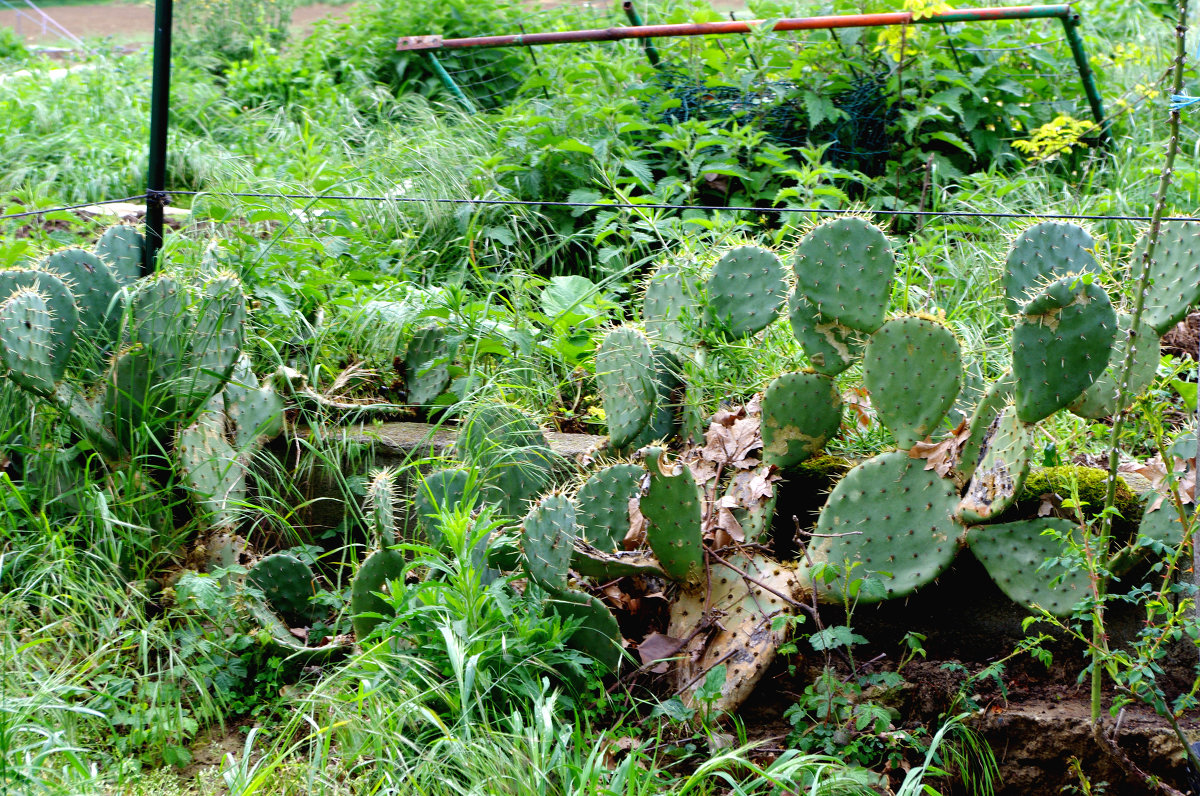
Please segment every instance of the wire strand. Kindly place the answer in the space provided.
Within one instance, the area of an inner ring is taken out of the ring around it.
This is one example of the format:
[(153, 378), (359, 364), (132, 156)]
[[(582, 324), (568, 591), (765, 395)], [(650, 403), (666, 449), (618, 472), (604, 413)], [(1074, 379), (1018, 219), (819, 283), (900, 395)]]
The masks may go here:
[(0, 220), (4, 220), (41, 215), (102, 205), (123, 203), (146, 199), (145, 193), (119, 199), (102, 200), (67, 206), (9, 214), (0, 215)]

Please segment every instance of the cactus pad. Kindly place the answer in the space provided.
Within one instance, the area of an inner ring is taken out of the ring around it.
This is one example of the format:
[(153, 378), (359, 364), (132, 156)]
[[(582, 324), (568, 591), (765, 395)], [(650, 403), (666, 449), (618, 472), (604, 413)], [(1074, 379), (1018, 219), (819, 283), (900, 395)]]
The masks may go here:
[(965, 522), (981, 522), (996, 517), (1011, 505), (1020, 493), (1029, 472), (1033, 442), (1029, 427), (1017, 419), (1015, 407), (1009, 405), (996, 417), (985, 436), (977, 465), (971, 468), (973, 474), (958, 510), (958, 517)]
[[(967, 534), (968, 546), (1003, 592), (1016, 602), (1030, 608), (1037, 605), (1057, 617), (1069, 616), (1076, 604), (1090, 593), (1087, 571), (1080, 569), (1065, 570), (1060, 566), (1043, 570), (1044, 561), (1061, 559), (1065, 552), (1061, 536), (1070, 535), (1078, 541), (1078, 527), (1067, 519), (1047, 517), (1004, 524), (972, 527)], [(1055, 531), (1058, 536), (1043, 534), (1048, 529)]]
[(144, 348), (135, 348), (118, 355), (108, 373), (103, 398), (103, 409), (105, 420), (122, 446), (127, 450), (131, 449), (140, 428), (147, 422), (152, 422), (156, 425), (170, 417), (158, 398), (162, 393), (155, 383), (149, 353)]
[(548, 495), (532, 508), (523, 520), (523, 538), (522, 545), (525, 555), (527, 570), (531, 578), (544, 588), (552, 592), (566, 588), (573, 541), (576, 537), (576, 509), (574, 503), (564, 495)]
[(803, 295), (796, 291), (789, 298), (789, 318), (794, 335), (803, 347), (813, 369), (821, 374), (836, 375), (850, 366), (861, 354), (864, 344), (859, 332), (819, 314)]
[(736, 340), (758, 332), (767, 327), (777, 317), (779, 308), (787, 294), (786, 270), (774, 252), (754, 246), (740, 246), (725, 253), (714, 267), (706, 284), (709, 320), (718, 329)]
[(762, 423), (763, 461), (781, 468), (790, 467), (816, 454), (838, 433), (842, 417), (842, 401), (832, 377), (811, 373), (787, 373), (777, 378), (769, 385), (762, 398)]
[(646, 453), (646, 465), (650, 475), (650, 484), (640, 503), (640, 509), (646, 521), (647, 540), (666, 573), (674, 579), (694, 586), (702, 582), (704, 569), (704, 546), (701, 533), (702, 507), (697, 487), (689, 468), (681, 467), (678, 475), (669, 475), (662, 470), (663, 450), (654, 447)]
[(695, 300), (690, 294), (694, 292), (690, 281), (677, 265), (668, 263), (659, 266), (646, 282), (643, 298), (643, 319), (647, 337), (655, 345), (676, 352), (690, 344), (689, 335), (683, 319), (694, 312)]
[(455, 450), (458, 458), (477, 467), (481, 472), (484, 484), (482, 499), (495, 504), (509, 517), (522, 516), (527, 511), (529, 501), (542, 492), (550, 481), (553, 456), (539, 427), (520, 408), (506, 404), (479, 404), (466, 419), (455, 443)]
[[(1176, 547), (1183, 541), (1184, 527), (1181, 523), (1178, 511), (1169, 498), (1165, 498), (1159, 505), (1144, 512), (1137, 533), (1139, 545), (1151, 541), (1171, 547)], [(1184, 507), (1186, 516), (1190, 519), (1194, 511), (1194, 506), (1189, 505)]]
[(957, 397), (961, 386), (962, 374), (959, 344), (952, 331), (936, 321), (919, 317), (903, 317), (889, 320), (871, 336), (864, 355), (864, 382), (880, 420), (893, 434), (901, 448), (908, 449), (936, 430)]
[(804, 236), (797, 249), (793, 265), (797, 283), (797, 292), (802, 294), (822, 317), (867, 334), (874, 332), (883, 322), (891, 293), (896, 264), (891, 245), (881, 230), (865, 220), (857, 217), (844, 217), (821, 224)]
[(246, 482), (247, 468), (211, 420), (202, 416), (199, 421), (179, 431), (176, 437), (175, 448), (176, 459), (185, 484), (197, 505), (208, 515), (210, 524), (217, 529), (235, 529), (240, 523), (240, 514), (246, 498)]
[[(1200, 302), (1200, 222), (1172, 222), (1162, 225), (1154, 261), (1151, 265), (1152, 282), (1144, 299), (1143, 320), (1161, 336), (1185, 317), (1192, 306)], [(1146, 242), (1144, 238), (1135, 248), (1134, 261), (1136, 266), (1140, 252), (1145, 252)]]
[(47, 352), (49, 369), (55, 381), (62, 379), (76, 341), (75, 337), (79, 322), (79, 317), (74, 297), (60, 278), (51, 273), (34, 269), (0, 270), (0, 302), (4, 301), (20, 288), (33, 289), (43, 300), (50, 319), (50, 346)]
[(409, 403), (421, 406), (431, 405), (448, 387), (450, 380), (449, 367), (455, 357), (455, 348), (444, 328), (432, 326), (418, 330), (412, 337), (405, 358), (405, 371)]
[(356, 640), (361, 642), (387, 617), (395, 615), (394, 607), (379, 594), (391, 595), (390, 582), (403, 580), (406, 565), (405, 556), (398, 551), (385, 549), (374, 552), (363, 561), (351, 584), (350, 612)]
[[(1126, 348), (1130, 341), (1129, 332), (1132, 318), (1127, 313), (1117, 312), (1118, 332), (1107, 368), (1082, 394), (1067, 406), (1072, 413), (1085, 418), (1094, 419), (1109, 417), (1117, 411), (1117, 388)], [(1143, 323), (1142, 330), (1138, 336), (1129, 383), (1128, 396), (1132, 398), (1142, 394), (1154, 381), (1160, 359), (1159, 341), (1147, 324)]]
[(646, 551), (628, 551), (604, 552), (579, 539), (575, 539), (571, 556), (571, 568), (584, 576), (598, 579), (605, 582), (624, 577), (636, 575), (655, 575), (662, 578), (666, 577), (656, 559)]
[[(705, 608), (716, 621), (715, 631), (707, 640), (698, 660), (691, 660), (683, 650), (675, 670), (677, 687), (687, 686), (682, 697), (687, 705), (693, 703), (695, 690), (705, 678), (696, 676), (723, 662), (726, 667), (726, 677), (719, 697), (713, 701), (713, 710), (734, 711), (752, 692), (755, 686), (767, 671), (787, 633), (786, 628), (775, 628), (774, 618), (791, 610), (781, 595), (793, 600), (800, 597), (796, 571), (762, 556), (749, 557), (738, 555), (729, 560), (736, 569), (717, 562), (711, 564), (710, 590), (681, 594), (672, 606), (668, 635), (675, 638), (689, 638), (706, 621)], [(742, 575), (743, 571), (758, 583), (751, 582)]]
[(229, 381), (222, 392), (223, 407), (236, 450), (245, 451), (257, 446), (279, 435), (283, 426), (284, 400), (271, 386), (262, 386), (250, 367), (249, 359), (241, 354)]
[(315, 616), (310, 599), (316, 592), (315, 576), (308, 565), (294, 556), (283, 554), (275, 554), (262, 559), (251, 568), (248, 577), (249, 582), (262, 592), (270, 608), (292, 627), (307, 627)]
[(1007, 257), (1003, 283), (1008, 311), (1017, 312), (1021, 306), (1040, 292), (1048, 282), (1071, 273), (1097, 273), (1099, 269), (1092, 253), (1095, 244), (1091, 234), (1075, 224), (1053, 221), (1037, 224), (1025, 230), (1015, 240)]
[(595, 361), (596, 375), (609, 431), (610, 440), (614, 448), (622, 449), (636, 439), (641, 431), (649, 424), (655, 413), (657, 405), (656, 367), (652, 351), (645, 337), (638, 331), (628, 328), (620, 328), (609, 332), (604, 338), (597, 352)]
[(32, 288), (21, 287), (0, 304), (0, 358), (13, 381), (24, 389), (44, 397), (52, 396), (65, 368), (65, 359), (56, 344), (53, 328), (54, 321), (44, 296)]
[(952, 515), (960, 499), (952, 482), (925, 468), (923, 459), (911, 459), (905, 451), (892, 451), (857, 465), (835, 486), (820, 516), (810, 552), (816, 560), (825, 563), (828, 574), (837, 576), (820, 585), (821, 597), (840, 599), (847, 578), (852, 582), (869, 577), (876, 580), (883, 588), (859, 591), (859, 601), (874, 601), (910, 595), (942, 573), (957, 554), (963, 530)]
[(111, 331), (120, 315), (120, 309), (114, 302), (120, 287), (109, 268), (96, 255), (82, 249), (66, 249), (51, 254), (45, 264), (45, 269), (59, 275), (75, 297), (81, 325), (94, 334)]
[(367, 486), (366, 507), (367, 522), (376, 543), (381, 548), (388, 548), (395, 544), (395, 529), (396, 525), (395, 508), (396, 493), (395, 488), (396, 470), (387, 468), (375, 472)]
[(564, 591), (556, 594), (550, 604), (550, 609), (564, 619), (578, 619), (580, 623), (567, 642), (572, 646), (587, 654), (607, 672), (615, 671), (620, 663), (622, 655), (622, 638), (616, 619), (609, 610), (599, 599), (584, 593), (573, 591)]
[(576, 494), (578, 532), (581, 538), (603, 552), (612, 552), (621, 549), (623, 541), (630, 529), (630, 502), (640, 497), (642, 480), (646, 477), (646, 472), (640, 466), (629, 464), (615, 464), (598, 471), (590, 476)]
[(444, 469), (428, 474), (423, 480), (414, 497), (414, 505), (418, 522), (424, 531), (428, 542), (433, 546), (440, 547), (442, 543), (437, 518), (440, 513), (453, 511), (466, 499), (473, 474), (464, 469)]
[(1045, 291), (1024, 306), (1013, 332), (1013, 370), (1016, 380), (1015, 394), (1018, 416), (1023, 422), (1035, 423), (1065, 407), (1081, 395), (1104, 371), (1109, 361), (1117, 326), (1116, 317), (1105, 290), (1084, 277), (1067, 276), (1049, 285)]
[(963, 479), (970, 479), (980, 458), (984, 442), (994, 423), (1012, 396), (1015, 383), (1011, 371), (1006, 371), (1003, 375), (989, 386), (976, 405), (970, 420), (968, 437), (961, 450), (957, 469)]
[(128, 225), (119, 225), (108, 228), (95, 246), (95, 254), (108, 265), (113, 276), (121, 286), (131, 285), (140, 278), (143, 258), (144, 238), (136, 227)]

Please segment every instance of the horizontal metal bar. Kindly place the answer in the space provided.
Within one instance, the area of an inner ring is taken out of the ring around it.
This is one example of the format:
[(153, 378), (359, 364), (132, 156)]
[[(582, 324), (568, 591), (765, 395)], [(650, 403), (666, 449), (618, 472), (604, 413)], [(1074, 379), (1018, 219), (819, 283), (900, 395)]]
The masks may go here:
[[(441, 48), (445, 49), (482, 48), (643, 39), (659, 37), (750, 33), (767, 20), (651, 25), (451, 39), (442, 39), (439, 46), (430, 41), (433, 37), (403, 37), (397, 43), (397, 50)], [(934, 14), (915, 19), (911, 12), (903, 12), (779, 19), (771, 30), (784, 31), (889, 26), (915, 24), (942, 24), (958, 22), (1053, 18), (1066, 19), (1076, 15), (1069, 5), (1046, 5), (967, 9)]]

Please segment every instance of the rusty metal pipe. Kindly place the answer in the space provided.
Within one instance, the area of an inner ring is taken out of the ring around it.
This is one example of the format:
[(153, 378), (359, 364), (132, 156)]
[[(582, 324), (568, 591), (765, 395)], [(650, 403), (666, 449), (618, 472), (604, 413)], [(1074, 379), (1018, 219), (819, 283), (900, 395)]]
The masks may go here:
[[(568, 43), (613, 41), (662, 37), (749, 33), (765, 20), (652, 25), (449, 39), (432, 36), (422, 37), (404, 37), (398, 42), (397, 49), (449, 49), (527, 46)], [(1074, 13), (1069, 5), (1021, 6), (957, 10), (914, 19), (911, 12), (789, 18), (777, 20), (772, 30), (778, 32), (785, 31), (923, 24), (942, 24), (956, 22), (1033, 19), (1042, 18), (1067, 18)]]

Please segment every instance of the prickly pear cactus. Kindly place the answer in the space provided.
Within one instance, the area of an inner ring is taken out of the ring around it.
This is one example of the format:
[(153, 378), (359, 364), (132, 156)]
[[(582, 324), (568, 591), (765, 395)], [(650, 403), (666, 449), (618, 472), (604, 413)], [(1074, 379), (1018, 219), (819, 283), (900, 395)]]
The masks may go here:
[[(1127, 313), (1117, 312), (1118, 333), (1107, 368), (1082, 394), (1067, 406), (1072, 413), (1085, 418), (1094, 419), (1109, 417), (1117, 411), (1117, 387), (1126, 347), (1130, 339), (1129, 332), (1132, 319)], [(1128, 396), (1132, 398), (1141, 394), (1153, 383), (1160, 359), (1159, 339), (1145, 322), (1138, 336), (1128, 388)]]
[(220, 392), (233, 374), (241, 352), (247, 310), (239, 279), (232, 274), (221, 273), (206, 284), (196, 309), (196, 319), (189, 338), (188, 358), (174, 375), (178, 380), (178, 388), (174, 390), (179, 411), (186, 415), (204, 405), (210, 397)]
[[(51, 331), (49, 348), (39, 351), (39, 355), (33, 358), (47, 363), (56, 383), (62, 379), (75, 344), (79, 318), (74, 298), (60, 278), (48, 272), (34, 269), (0, 270), (0, 302), (4, 301), (21, 288), (30, 289), (36, 292), (44, 301), (49, 318)], [(13, 379), (20, 384), (19, 377)]]
[(272, 387), (262, 385), (251, 369), (249, 358), (242, 354), (222, 394), (223, 405), (234, 447), (239, 451), (246, 451), (258, 447), (281, 433), (285, 406), (283, 399)]
[(678, 358), (666, 350), (652, 346), (654, 361), (655, 411), (649, 421), (626, 448), (635, 450), (675, 436), (680, 427), (678, 394), (685, 388), (681, 374), (682, 366)]
[(428, 474), (423, 480), (414, 497), (414, 505), (418, 522), (425, 533), (426, 539), (432, 546), (440, 547), (442, 543), (440, 532), (436, 519), (439, 514), (453, 510), (466, 500), (475, 501), (477, 493), (472, 487), (473, 474), (465, 469), (444, 469)]
[(925, 468), (923, 459), (911, 459), (906, 451), (891, 451), (857, 465), (835, 486), (818, 521), (816, 535), (809, 549), (810, 555), (825, 566), (826, 577), (816, 579), (820, 597), (839, 599), (846, 583), (870, 577), (880, 587), (858, 591), (858, 600), (868, 602), (910, 595), (939, 576), (956, 557), (964, 530), (952, 516), (960, 499), (952, 482)]
[(864, 355), (864, 382), (880, 420), (893, 434), (901, 448), (908, 449), (936, 430), (957, 397), (961, 386), (962, 374), (959, 342), (951, 331), (939, 322), (923, 317), (903, 317), (889, 320), (871, 336)]
[(136, 227), (128, 225), (116, 225), (106, 230), (95, 247), (95, 252), (98, 258), (108, 265), (113, 276), (121, 286), (130, 286), (141, 277), (141, 268), (143, 260), (144, 238)]
[(262, 559), (251, 568), (247, 577), (250, 583), (261, 591), (272, 609), (292, 627), (303, 627), (309, 625), (314, 617), (314, 611), (309, 599), (316, 594), (315, 576), (308, 565), (296, 557), (285, 554), (275, 554)]
[[(1165, 499), (1158, 505), (1145, 511), (1138, 528), (1137, 541), (1142, 545), (1152, 542), (1176, 548), (1184, 539), (1184, 527), (1180, 521), (1179, 511), (1169, 499)], [(1194, 506), (1185, 506), (1185, 513), (1190, 523), (1194, 510)]]
[(1015, 380), (1010, 370), (1006, 372), (990, 385), (978, 402), (969, 422), (969, 435), (960, 453), (958, 468), (959, 473), (964, 480), (971, 478), (980, 459), (984, 443), (995, 422), (1013, 395)]
[(763, 461), (781, 468), (790, 467), (818, 453), (838, 433), (842, 418), (842, 399), (832, 378), (815, 373), (788, 373), (780, 376), (769, 385), (762, 398), (762, 419)]
[[(209, 525), (218, 528), (236, 528), (240, 523), (246, 496), (247, 467), (223, 434), (224, 418), (220, 410), (210, 409), (202, 413), (196, 422), (178, 432), (174, 447), (175, 459), (185, 484), (197, 506), (209, 516)], [(213, 404), (219, 404), (219, 399), (214, 399)]]
[(663, 449), (653, 448), (646, 453), (646, 466), (649, 472), (649, 485), (640, 503), (640, 509), (646, 521), (647, 541), (667, 574), (675, 580), (694, 586), (702, 582), (704, 570), (704, 548), (701, 532), (702, 507), (696, 483), (688, 467), (681, 467), (679, 474), (671, 475), (662, 470)]
[(970, 479), (958, 511), (959, 518), (966, 523), (982, 522), (998, 516), (1012, 504), (1020, 493), (1030, 469), (1033, 442), (1029, 427), (1017, 418), (1015, 407), (1010, 405), (997, 416), (989, 429), (982, 446), (982, 453)]
[(455, 445), (457, 458), (478, 468), (483, 480), (482, 500), (498, 505), (505, 516), (522, 517), (528, 509), (528, 503), (543, 491), (550, 482), (553, 457), (540, 428), (519, 408), (510, 404), (479, 404), (464, 421)]
[(684, 318), (694, 312), (695, 302), (693, 285), (676, 264), (667, 263), (659, 266), (646, 282), (643, 298), (643, 319), (647, 337), (653, 345), (679, 353), (690, 347), (691, 341)]
[(117, 355), (107, 377), (102, 402), (105, 422), (126, 452), (132, 450), (140, 432), (148, 422), (154, 423), (154, 431), (159, 430), (161, 422), (170, 418), (163, 406), (161, 385), (155, 379), (149, 352), (141, 347), (135, 347)]
[(52, 396), (65, 370), (66, 362), (62, 351), (57, 349), (54, 328), (55, 320), (50, 312), (46, 297), (33, 288), (21, 287), (6, 298), (0, 306), (0, 358), (11, 379), (24, 389), (44, 397)]
[(786, 270), (774, 252), (755, 246), (740, 246), (724, 254), (714, 267), (706, 284), (709, 323), (735, 340), (757, 333), (766, 327), (777, 317), (779, 308), (787, 294)]
[[(1162, 225), (1154, 261), (1151, 265), (1152, 282), (1145, 296), (1143, 320), (1160, 336), (1184, 318), (1192, 306), (1200, 302), (1200, 280), (1196, 276), (1200, 266), (1200, 222), (1170, 222)], [(1141, 253), (1145, 251), (1146, 241), (1145, 236), (1135, 247), (1133, 261), (1136, 269)]]
[(819, 373), (832, 376), (842, 372), (861, 356), (865, 341), (860, 333), (820, 314), (799, 291), (794, 291), (789, 300), (789, 318), (794, 335), (803, 347), (813, 369)]
[(576, 535), (576, 509), (574, 503), (564, 495), (550, 495), (543, 498), (524, 518), (522, 547), (524, 551), (527, 570), (531, 578), (548, 591), (555, 592), (566, 588), (573, 541)]
[(374, 473), (367, 487), (366, 506), (367, 522), (376, 543), (382, 548), (390, 547), (395, 544), (395, 536), (396, 520), (394, 508), (396, 495), (395, 490), (396, 470), (387, 468)]
[(851, 329), (870, 334), (883, 323), (891, 293), (896, 264), (891, 244), (881, 230), (865, 220), (857, 217), (844, 217), (821, 224), (805, 235), (798, 246), (793, 264), (798, 291), (821, 316)]
[[(1090, 593), (1087, 571), (1080, 569), (1066, 570), (1060, 567), (1042, 569), (1044, 562), (1061, 558), (1064, 553), (1064, 544), (1060, 537), (1073, 537), (1078, 544), (1079, 529), (1072, 521), (1048, 517), (1002, 524), (971, 527), (967, 534), (968, 546), (1003, 592), (1016, 602), (1030, 608), (1039, 607), (1058, 617), (1069, 616), (1077, 603)], [(1053, 530), (1057, 535), (1046, 535), (1047, 530)]]
[(722, 663), (727, 667), (720, 695), (711, 706), (718, 711), (732, 710), (744, 702), (767, 671), (788, 631), (772, 620), (791, 610), (785, 599), (794, 600), (802, 595), (796, 572), (791, 568), (762, 556), (737, 556), (729, 559), (734, 568), (716, 562), (712, 563), (709, 590), (684, 593), (672, 604), (668, 636), (679, 639), (690, 638), (706, 619), (706, 612), (719, 618), (698, 659), (690, 659), (688, 649), (678, 653), (682, 660), (675, 669), (678, 687), (682, 687), (685, 705), (693, 702), (695, 690), (704, 678), (696, 676)]
[(394, 608), (382, 595), (391, 596), (391, 582), (403, 580), (406, 563), (403, 553), (390, 549), (382, 549), (374, 552), (363, 561), (351, 584), (350, 612), (356, 640), (362, 642), (382, 622), (395, 613)]
[(1036, 297), (1024, 305), (1013, 332), (1013, 370), (1016, 380), (1015, 394), (1018, 416), (1024, 423), (1036, 423), (1073, 402), (1103, 373), (1109, 361), (1117, 327), (1116, 316), (1106, 293), (1100, 286), (1083, 277), (1071, 275), (1057, 280)]
[(555, 594), (550, 604), (550, 609), (564, 619), (578, 619), (580, 623), (569, 639), (569, 644), (587, 654), (606, 671), (615, 671), (620, 663), (622, 655), (621, 634), (615, 617), (599, 599), (587, 594), (566, 589)]
[(76, 248), (57, 251), (49, 256), (44, 265), (44, 269), (60, 276), (73, 294), (79, 310), (80, 323), (89, 334), (110, 336), (122, 312), (116, 299), (120, 286), (110, 270), (97, 256), (85, 250)]
[(1095, 243), (1091, 235), (1078, 225), (1056, 221), (1050, 221), (1037, 224), (1025, 230), (1016, 238), (1007, 256), (1003, 282), (1008, 312), (1019, 312), (1020, 307), (1040, 293), (1048, 282), (1073, 273), (1098, 273), (1099, 269), (1093, 254)]
[(405, 359), (405, 369), (409, 403), (420, 406), (431, 405), (448, 387), (450, 380), (449, 366), (454, 360), (455, 348), (446, 330), (437, 326), (421, 328), (412, 336)]
[(657, 406), (656, 368), (653, 353), (647, 340), (639, 331), (629, 328), (620, 328), (611, 331), (605, 336), (597, 351), (595, 360), (596, 376), (608, 426), (610, 440), (614, 448), (621, 449), (636, 439), (654, 416)]
[(642, 480), (647, 476), (641, 467), (631, 464), (615, 464), (593, 473), (580, 488), (576, 495), (578, 532), (582, 539), (603, 552), (612, 552), (621, 549), (623, 540), (630, 530), (630, 503), (640, 497)]

